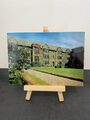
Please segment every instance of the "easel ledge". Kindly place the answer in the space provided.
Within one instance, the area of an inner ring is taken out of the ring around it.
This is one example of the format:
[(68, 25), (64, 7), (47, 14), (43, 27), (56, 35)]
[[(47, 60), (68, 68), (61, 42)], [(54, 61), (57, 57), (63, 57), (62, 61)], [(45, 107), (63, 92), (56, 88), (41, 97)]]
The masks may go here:
[(45, 85), (41, 86), (37, 85), (24, 85), (24, 91), (27, 91), (26, 98), (26, 100), (30, 100), (31, 98), (32, 91), (41, 91), (54, 92), (58, 92), (59, 101), (62, 102), (64, 101), (63, 92), (67, 91), (66, 90), (65, 86), (49, 86)]

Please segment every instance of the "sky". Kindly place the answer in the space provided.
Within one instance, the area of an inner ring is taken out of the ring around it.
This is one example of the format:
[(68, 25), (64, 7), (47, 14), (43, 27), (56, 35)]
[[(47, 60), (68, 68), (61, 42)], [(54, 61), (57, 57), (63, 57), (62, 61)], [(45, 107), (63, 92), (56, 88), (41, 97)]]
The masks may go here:
[(31, 41), (38, 43), (38, 42), (40, 43), (56, 46), (60, 46), (66, 48), (70, 48), (70, 49), (78, 47), (84, 47), (84, 45), (85, 33), (83, 32), (27, 32), (21, 33), (23, 32), (19, 33), (20, 32), (16, 33), (17, 32), (13, 33), (7, 33), (7, 35), (9, 35), (13, 37), (18, 38), (29, 40), (33, 40)]

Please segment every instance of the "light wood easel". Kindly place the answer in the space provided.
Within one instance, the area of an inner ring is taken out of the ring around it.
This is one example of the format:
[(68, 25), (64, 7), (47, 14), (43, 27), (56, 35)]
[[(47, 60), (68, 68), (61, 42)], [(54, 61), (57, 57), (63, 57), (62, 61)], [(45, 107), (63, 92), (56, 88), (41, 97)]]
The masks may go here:
[[(64, 100), (63, 91), (64, 93), (66, 91), (66, 87), (64, 86), (55, 86), (45, 85), (39, 86), (41, 85), (24, 85), (24, 91), (28, 92), (26, 94), (26, 98), (24, 99), (28, 100), (32, 99), (31, 98), (32, 91), (41, 91), (54, 92), (58, 92), (58, 97), (60, 102), (63, 102)], [(43, 32), (50, 32), (48, 30), (48, 26), (44, 26), (43, 28)]]

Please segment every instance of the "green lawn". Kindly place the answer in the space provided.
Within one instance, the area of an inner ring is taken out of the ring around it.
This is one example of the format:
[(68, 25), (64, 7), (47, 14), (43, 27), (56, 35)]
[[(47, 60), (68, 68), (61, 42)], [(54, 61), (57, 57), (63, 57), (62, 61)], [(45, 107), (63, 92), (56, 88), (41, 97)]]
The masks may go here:
[(70, 77), (78, 79), (82, 79), (83, 81), (83, 77), (84, 71), (83, 69), (79, 69), (67, 68), (61, 68), (47, 67), (32, 67), (32, 69), (37, 70), (43, 72), (52, 73), (53, 74), (60, 75), (68, 77)]

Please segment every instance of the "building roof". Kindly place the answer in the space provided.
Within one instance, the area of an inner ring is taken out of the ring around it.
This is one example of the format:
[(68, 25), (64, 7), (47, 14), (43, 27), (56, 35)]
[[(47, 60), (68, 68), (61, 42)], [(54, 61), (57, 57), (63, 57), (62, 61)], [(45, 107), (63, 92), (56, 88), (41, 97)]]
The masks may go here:
[[(8, 41), (8, 43), (16, 44), (24, 46), (31, 46), (33, 44), (37, 44), (42, 46), (43, 48), (43, 44), (44, 45), (46, 44), (38, 43), (34, 42), (31, 40), (22, 39), (13, 37), (8, 35), (7, 37)], [(67, 49), (68, 48), (59, 47), (61, 46), (56, 46), (48, 45), (50, 50), (54, 50), (57, 51), (57, 48), (61, 48), (61, 49), (64, 53)], [(72, 50), (70, 49), (69, 49), (70, 51)]]

